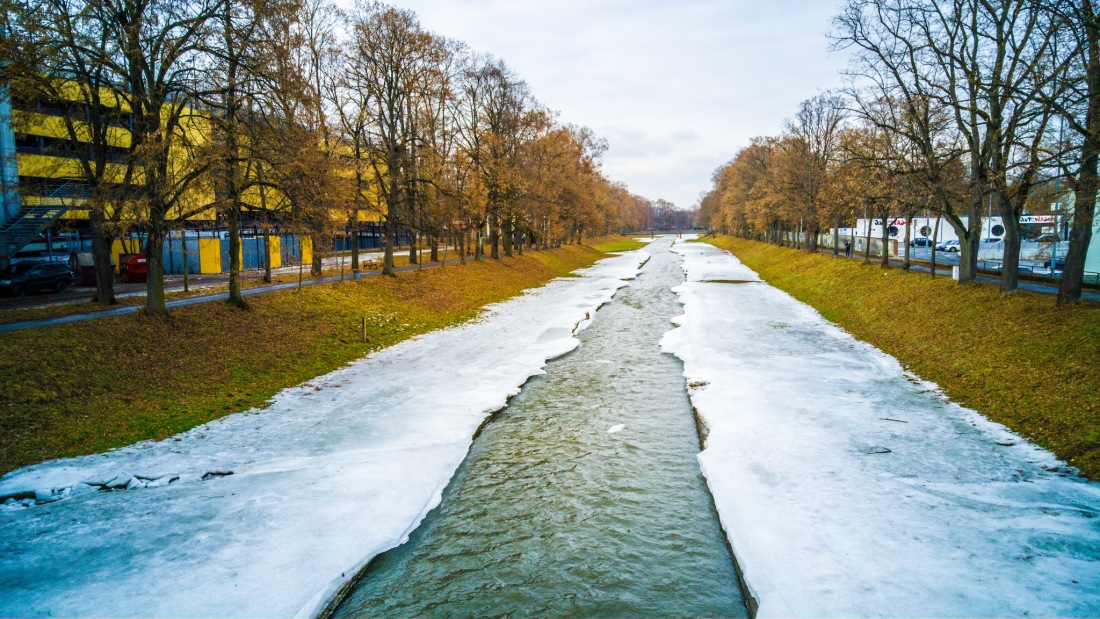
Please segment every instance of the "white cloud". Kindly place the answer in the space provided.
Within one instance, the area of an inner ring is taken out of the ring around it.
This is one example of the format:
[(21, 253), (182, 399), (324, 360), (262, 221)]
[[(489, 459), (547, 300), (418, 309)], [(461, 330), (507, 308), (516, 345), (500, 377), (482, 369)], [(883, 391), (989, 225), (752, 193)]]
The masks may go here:
[(396, 4), (416, 11), (425, 27), (439, 34), (466, 42), (472, 49), (502, 58), (529, 84), (534, 95), (547, 106), (559, 110), (563, 121), (589, 126), (610, 142), (603, 169), (610, 178), (627, 183), (632, 191), (650, 198), (664, 198), (688, 208), (709, 185), (712, 171), (727, 160), (753, 136), (780, 132), (783, 119), (794, 113), (798, 102), (839, 84), (843, 57), (830, 53), (826, 33), (837, 10), (835, 0), (790, 0), (764, 3), (757, 0), (691, 0), (671, 2), (613, 0), (536, 2), (493, 0), (401, 0)]

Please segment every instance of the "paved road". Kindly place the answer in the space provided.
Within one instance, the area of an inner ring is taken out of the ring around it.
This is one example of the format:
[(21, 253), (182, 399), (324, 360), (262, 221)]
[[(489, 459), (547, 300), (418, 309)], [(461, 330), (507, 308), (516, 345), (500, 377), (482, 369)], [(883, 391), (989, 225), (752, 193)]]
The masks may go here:
[[(957, 254), (942, 251), (937, 253), (937, 275), (951, 277), (952, 273), (951, 267), (959, 263), (959, 258)], [(1021, 289), (1044, 294), (1056, 295), (1058, 291), (1058, 283), (1046, 284), (1022, 280), (1018, 282)], [(915, 248), (911, 253), (911, 260), (930, 260), (930, 250), (926, 248)], [(1082, 294), (1082, 299), (1100, 302), (1100, 292), (1085, 289)], [(998, 276), (980, 275), (976, 278), (982, 283), (998, 285), (1000, 280)], [(915, 271), (929, 273), (930, 267), (920, 263), (912, 263), (910, 268)], [(902, 267), (902, 260), (892, 258), (890, 262), (892, 266)], [(864, 261), (864, 255), (854, 253), (850, 259)], [(1039, 268), (1039, 261), (1022, 261), (1035, 268)], [(818, 249), (823, 253), (832, 253), (832, 246)], [(872, 255), (871, 262), (877, 262), (879, 258)], [(980, 261), (991, 264), (997, 261)]]
[[(71, 287), (61, 293), (35, 294), (30, 292), (26, 297), (16, 298), (0, 298), (0, 311), (16, 309), (32, 309), (88, 302), (94, 291), (92, 287)], [(189, 274), (188, 291), (227, 285), (229, 276), (227, 272), (216, 274)], [(116, 281), (114, 285), (115, 295), (117, 299), (144, 297), (146, 293), (146, 283), (128, 283)], [(184, 292), (183, 274), (166, 274), (164, 284), (166, 293)], [(323, 268), (328, 269), (340, 269), (341, 260), (350, 273), (350, 253), (343, 256), (335, 256), (323, 259)], [(242, 281), (262, 279), (263, 269), (250, 269), (241, 273)], [(271, 268), (272, 275), (296, 274), (299, 269), (298, 265)], [(361, 251), (360, 256), (361, 260), (380, 260), (383, 252), (369, 251)], [(405, 251), (395, 251), (395, 256), (407, 254), (407, 247)]]

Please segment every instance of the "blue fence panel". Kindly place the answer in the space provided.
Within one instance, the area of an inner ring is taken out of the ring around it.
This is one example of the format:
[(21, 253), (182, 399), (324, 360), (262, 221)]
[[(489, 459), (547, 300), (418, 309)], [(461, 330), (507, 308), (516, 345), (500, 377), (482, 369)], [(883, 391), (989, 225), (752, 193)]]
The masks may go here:
[(372, 250), (381, 248), (381, 238), (379, 235), (368, 232), (364, 232), (360, 239), (360, 249), (370, 249)]
[[(247, 236), (241, 238), (242, 254), (242, 270), (252, 270), (263, 269), (265, 264), (266, 248), (263, 236)], [(293, 234), (272, 234), (272, 238), (279, 238), (279, 251), (283, 266), (291, 266), (299, 263), (301, 255), (301, 242), (298, 236)], [(228, 272), (229, 268), (228, 233), (220, 233), (223, 272)]]
[(242, 268), (246, 270), (259, 269), (264, 268), (265, 260), (265, 251), (263, 237), (246, 237), (242, 239)]
[(297, 236), (289, 234), (283, 234), (279, 236), (280, 242), (280, 253), (283, 266), (287, 266), (296, 265), (300, 263), (301, 252), (300, 241)]
[[(163, 252), (163, 258), (164, 270), (166, 274), (182, 274), (186, 263), (187, 272), (192, 274), (200, 272), (199, 244), (197, 234), (188, 234), (185, 242), (176, 234), (172, 234), (165, 241)], [(186, 246), (186, 257), (184, 250)]]

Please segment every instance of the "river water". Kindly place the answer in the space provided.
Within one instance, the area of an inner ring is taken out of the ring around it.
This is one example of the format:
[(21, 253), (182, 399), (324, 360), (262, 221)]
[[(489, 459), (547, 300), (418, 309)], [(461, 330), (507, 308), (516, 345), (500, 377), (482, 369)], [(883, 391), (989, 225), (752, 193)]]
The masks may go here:
[(523, 616), (528, 617), (747, 617), (727, 545), (695, 457), (700, 447), (679, 360), (660, 351), (657, 343), (681, 308), (671, 288), (684, 280), (678, 256), (668, 251), (672, 239), (664, 238), (648, 247), (653, 255), (635, 281), (623, 288), (580, 335), (581, 345), (573, 352), (548, 364), (547, 374), (534, 379), (485, 425), (437, 507), (403, 545), (376, 558), (336, 609), (334, 616), (417, 617)]

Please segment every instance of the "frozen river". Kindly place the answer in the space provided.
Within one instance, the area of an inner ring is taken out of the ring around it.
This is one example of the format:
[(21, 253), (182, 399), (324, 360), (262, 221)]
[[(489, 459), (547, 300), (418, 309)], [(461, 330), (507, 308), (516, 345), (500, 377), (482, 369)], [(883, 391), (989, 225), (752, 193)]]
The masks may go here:
[[(227, 417), (163, 441), (29, 467), (0, 478), (0, 616), (313, 616), (341, 590), (351, 590), (337, 614), (425, 616), (738, 616), (746, 613), (734, 572), (734, 556), (759, 616), (1097, 616), (1100, 612), (1100, 484), (1082, 480), (1049, 453), (949, 400), (885, 354), (824, 320), (817, 312), (765, 283), (732, 256), (704, 244), (664, 239), (493, 306), (469, 324), (416, 337), (277, 395), (268, 408)], [(706, 425), (701, 452), (691, 408)]]
[(659, 349), (659, 340), (682, 309), (672, 289), (684, 280), (680, 257), (669, 252), (670, 238), (650, 245), (652, 256), (639, 276), (598, 312), (576, 350), (553, 362), (484, 427), (439, 505), (405, 545), (378, 558), (336, 612), (336, 616), (459, 617), (498, 616), (559, 617), (719, 617), (746, 616), (731, 558), (695, 456), (700, 446), (679, 360)]
[(1100, 484), (1082, 480), (1048, 452), (944, 397), (935, 386), (907, 373), (898, 361), (824, 320), (818, 312), (768, 284), (732, 256), (704, 243), (679, 243), (672, 248), (683, 256), (688, 281), (676, 288), (685, 312), (661, 344), (684, 360), (693, 405), (711, 430), (699, 460), (750, 592), (759, 602), (759, 616), (833, 617), (840, 616), (1097, 616), (1100, 611)]

